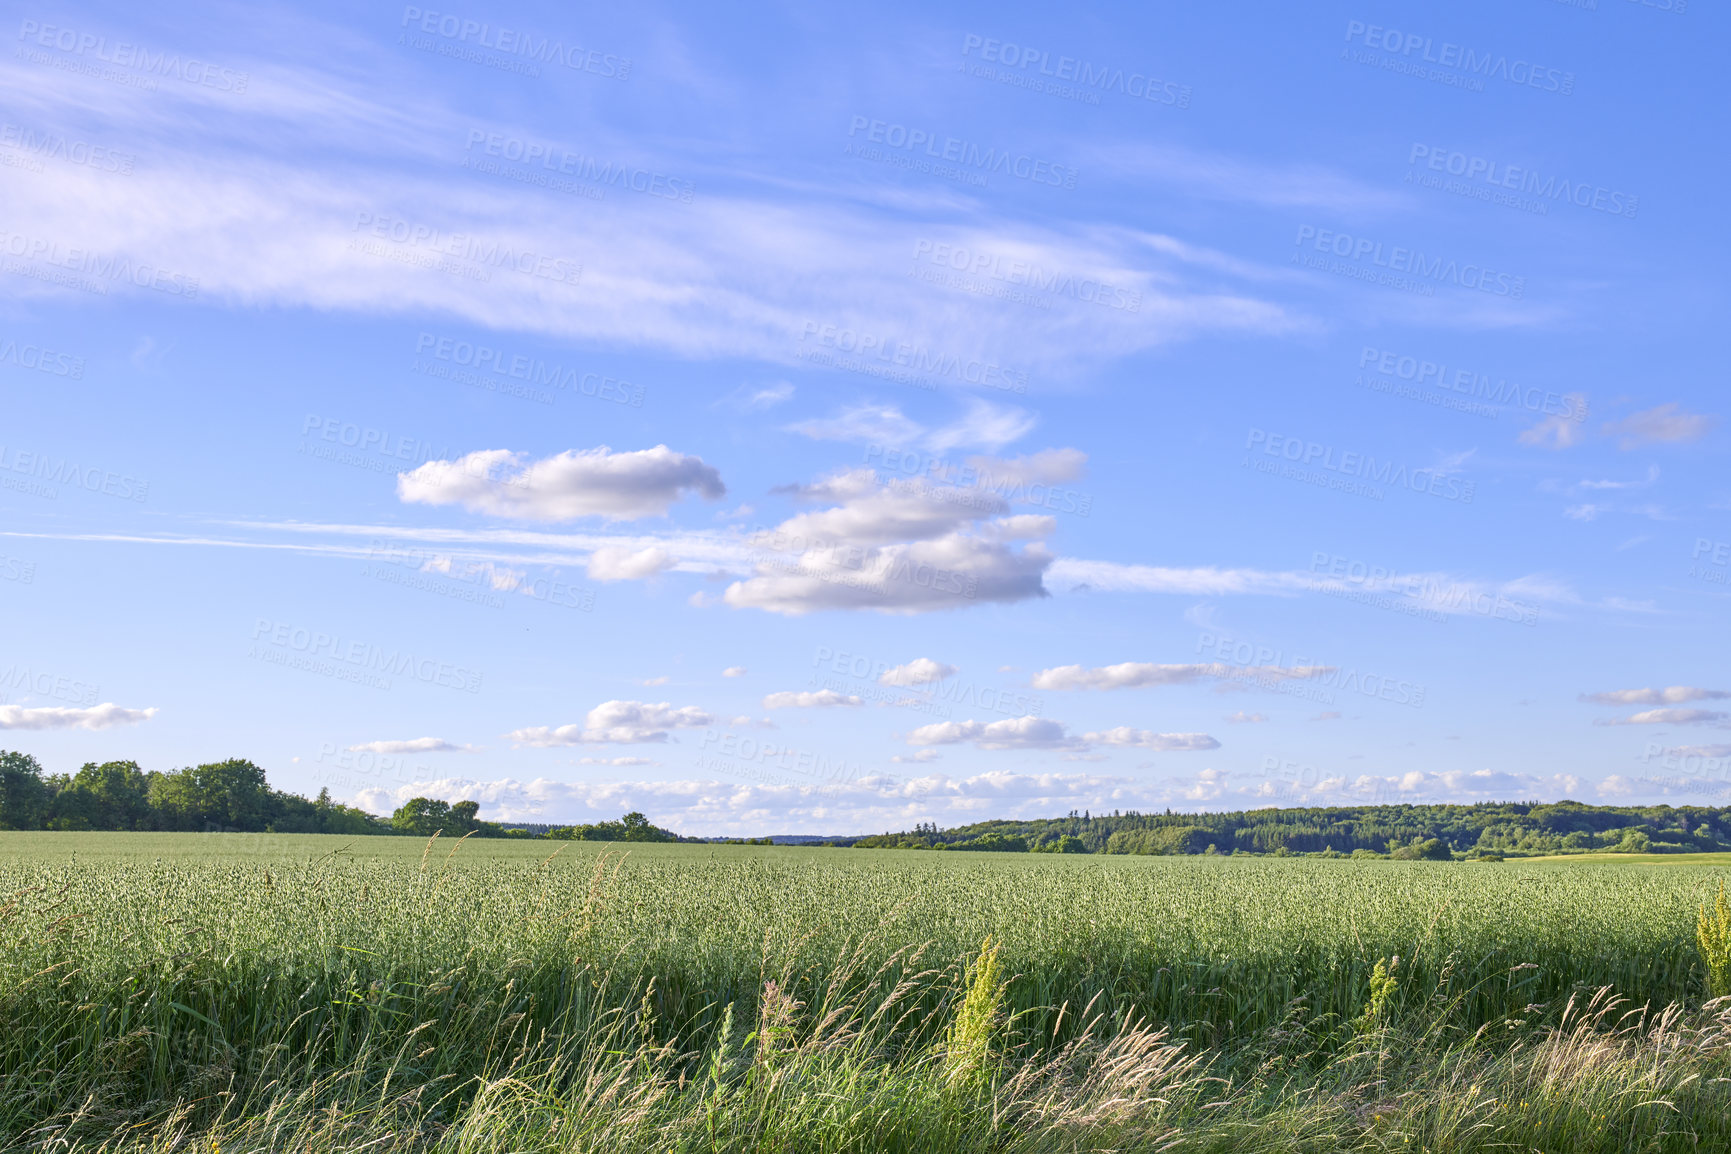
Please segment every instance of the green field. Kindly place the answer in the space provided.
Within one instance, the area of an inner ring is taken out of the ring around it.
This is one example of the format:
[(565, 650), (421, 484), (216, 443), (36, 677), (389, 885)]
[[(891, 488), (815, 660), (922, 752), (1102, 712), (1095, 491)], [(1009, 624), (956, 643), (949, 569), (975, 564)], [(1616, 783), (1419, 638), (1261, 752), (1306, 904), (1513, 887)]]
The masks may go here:
[[(1696, 910), (1730, 871), (1722, 854), (1667, 858), (1653, 871), (1579, 858), (1482, 863), (917, 852), (673, 845), (601, 845), (240, 834), (1, 833), (0, 1140), (25, 1148), (169, 1149), (177, 1134), (229, 1150), (1120, 1149), (1684, 1149), (1731, 1148), (1731, 1060), (1696, 939)], [(1002, 975), (981, 978), (988, 939)], [(1371, 997), (1379, 961), (1395, 980)]]

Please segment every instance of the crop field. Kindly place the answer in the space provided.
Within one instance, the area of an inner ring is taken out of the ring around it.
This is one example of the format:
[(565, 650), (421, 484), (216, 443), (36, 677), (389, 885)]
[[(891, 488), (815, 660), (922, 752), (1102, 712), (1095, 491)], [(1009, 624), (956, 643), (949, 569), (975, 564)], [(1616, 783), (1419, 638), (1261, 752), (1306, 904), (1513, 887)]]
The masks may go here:
[(1453, 863), (1253, 858), (1060, 856), (673, 845), (632, 846), (301, 836), (0, 833), (0, 1145), (41, 1150), (860, 1150), (1157, 1149), (1237, 1150), (1722, 1149), (1731, 1146), (1731, 1017), (1712, 999), (1696, 918), (1731, 869), (1718, 859), (1671, 862), (1656, 870), (1590, 862)]

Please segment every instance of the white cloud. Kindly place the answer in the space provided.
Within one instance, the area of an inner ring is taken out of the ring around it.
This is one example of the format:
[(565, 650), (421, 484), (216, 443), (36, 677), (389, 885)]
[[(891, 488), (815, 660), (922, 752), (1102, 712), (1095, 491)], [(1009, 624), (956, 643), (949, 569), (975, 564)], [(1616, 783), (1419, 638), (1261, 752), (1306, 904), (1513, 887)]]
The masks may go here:
[[(1335, 805), (1425, 801), (1546, 800), (1582, 796), (1584, 782), (1571, 775), (1532, 776), (1488, 770), (1390, 775), (1331, 775), (1304, 787), (1209, 767), (1190, 774), (1121, 776), (1092, 773), (1020, 773), (1003, 770), (956, 778), (929, 771), (921, 777), (869, 774), (850, 782), (813, 781), (772, 785), (737, 779), (628, 781), (478, 780), (453, 778), (405, 783), (398, 788), (365, 790), (355, 800), (372, 812), (388, 812), (414, 796), (481, 801), (483, 819), (566, 823), (616, 819), (623, 813), (639, 809), (657, 824), (688, 834), (757, 836), (777, 832), (849, 834), (911, 828), (919, 820), (950, 826), (992, 818), (1056, 817), (1072, 810), (1232, 810), (1271, 805)], [(929, 749), (901, 757), (900, 764), (930, 764)]]
[(741, 386), (721, 402), (731, 407), (746, 412), (764, 411), (792, 399), (796, 391), (795, 386), (789, 382), (782, 381), (766, 386)]
[(349, 751), (359, 752), (363, 751), (381, 754), (396, 754), (442, 752), (476, 752), (476, 747), (468, 745), (458, 745), (441, 738), (425, 737), (405, 740), (383, 740), (348, 746)]
[(935, 749), (923, 748), (909, 754), (897, 754), (892, 756), (892, 762), (905, 764), (920, 763), (927, 763), (941, 759), (941, 755)]
[(961, 722), (941, 722), (919, 727), (908, 735), (908, 744), (922, 746), (952, 744), (973, 740), (980, 748), (992, 750), (1023, 749), (1047, 749), (1080, 750), (1083, 744), (1067, 733), (1063, 723), (1031, 716), (985, 723), (973, 720)]
[(935, 452), (943, 452), (955, 447), (976, 446), (994, 450), (1020, 439), (1033, 429), (1037, 421), (1031, 412), (1010, 406), (1002, 406), (976, 398), (969, 398), (967, 414), (951, 424), (935, 430), (926, 436), (924, 443)]
[(603, 765), (615, 767), (632, 767), (657, 765), (661, 763), (648, 758), (636, 757), (627, 757), (605, 758), (586, 757), (578, 759), (580, 764), (591, 765)]
[(762, 703), (765, 709), (806, 708), (824, 708), (842, 706), (863, 706), (863, 699), (857, 696), (844, 695), (831, 689), (824, 689), (816, 692), (784, 691), (772, 693), (765, 696)]
[(634, 551), (628, 548), (608, 547), (598, 549), (587, 562), (587, 572), (594, 580), (605, 581), (638, 580), (660, 573), (672, 567), (675, 559), (665, 550), (655, 545)]
[(398, 495), (403, 502), (437, 505), (459, 504), (472, 511), (524, 520), (562, 521), (594, 516), (612, 519), (629, 519), (661, 515), (685, 492), (696, 492), (711, 500), (726, 494), (718, 472), (698, 457), (677, 453), (662, 444), (651, 449), (615, 453), (608, 447), (568, 451), (537, 461), (505, 449), (476, 451), (452, 461), (430, 461), (398, 477)]
[[(894, 404), (866, 403), (848, 407), (835, 417), (802, 421), (788, 426), (788, 430), (814, 439), (843, 441), (893, 447), (918, 443), (938, 454), (957, 447), (982, 447), (994, 450), (1023, 437), (1038, 423), (1033, 414), (1020, 408), (995, 404), (978, 398), (966, 398), (966, 413), (948, 424), (932, 429), (908, 417)], [(1046, 461), (1047, 467), (1060, 468), (1069, 459), (1061, 457)]]
[(1087, 456), (1084, 452), (1073, 448), (1043, 450), (1029, 455), (1008, 459), (980, 456), (970, 457), (967, 463), (981, 475), (983, 484), (1007, 483), (1014, 484), (1049, 484), (1076, 480), (1084, 475)]
[(659, 675), (659, 676), (643, 679), (639, 683), (647, 687), (654, 687), (664, 685), (670, 683), (672, 679), (670, 675)]
[(1731, 691), (1684, 686), (1674, 686), (1665, 688), (1642, 688), (1600, 692), (1580, 695), (1582, 701), (1595, 704), (1622, 705), (1648, 704), (1652, 705), (1679, 704), (1695, 701), (1731, 699)]
[(1711, 415), (1686, 413), (1676, 401), (1635, 413), (1605, 426), (1606, 433), (1620, 437), (1620, 447), (1626, 450), (1649, 444), (1690, 442), (1700, 439), (1717, 423), (1717, 418)]
[(891, 667), (877, 679), (880, 685), (902, 687), (928, 684), (946, 679), (958, 672), (957, 667), (922, 657), (902, 665)]
[(722, 675), (725, 678), (738, 678), (746, 676), (748, 672), (747, 668), (742, 666), (732, 666), (723, 670)]
[(908, 735), (908, 744), (919, 746), (936, 746), (971, 741), (983, 750), (1054, 750), (1085, 752), (1095, 745), (1129, 748), (1146, 748), (1166, 751), (1218, 749), (1219, 743), (1209, 735), (1197, 733), (1159, 733), (1126, 727), (1072, 736), (1061, 722), (1029, 716), (986, 723), (973, 720), (958, 722), (940, 722), (917, 728)]
[(1002, 498), (970, 489), (893, 481), (883, 484), (874, 470), (862, 468), (837, 473), (792, 491), (803, 500), (835, 502), (831, 508), (800, 514), (751, 539), (761, 552), (753, 559), (753, 576), (728, 586), (721, 599), (729, 606), (798, 615), (821, 609), (862, 609), (905, 614), (1046, 596), (1041, 577), (1052, 556), (1036, 541), (1017, 550), (977, 523), (1008, 511)]
[(1586, 412), (1587, 400), (1583, 393), (1569, 393), (1563, 398), (1571, 402), (1571, 408), (1563, 412), (1543, 417), (1538, 423), (1522, 431), (1518, 436), (1518, 441), (1522, 444), (1559, 450), (1573, 446), (1585, 440), (1585, 421), (1579, 417)]
[(0, 705), (0, 729), (41, 730), (67, 729), (100, 730), (141, 723), (154, 717), (158, 709), (153, 707), (140, 710), (124, 708), (112, 703), (104, 703), (88, 708), (50, 707), (29, 708), (16, 705)]
[(1205, 567), (1193, 568), (1172, 568), (1060, 557), (1054, 562), (1049, 575), (1055, 588), (1072, 589), (1085, 588), (1094, 591), (1168, 593), (1209, 596), (1225, 594), (1294, 594), (1308, 589), (1315, 579), (1313, 574)]
[(1259, 713), (1248, 713), (1241, 710), (1225, 718), (1226, 722), (1237, 724), (1266, 722), (1268, 720), (1266, 716)]
[(1219, 748), (1219, 742), (1211, 736), (1203, 733), (1161, 733), (1121, 726), (1109, 730), (1084, 734), (1081, 741), (1089, 745), (1147, 748), (1162, 751), (1204, 751)]
[(670, 730), (678, 728), (699, 728), (715, 724), (714, 716), (696, 707), (673, 708), (671, 704), (613, 700), (601, 704), (589, 711), (582, 726), (573, 724), (557, 727), (528, 727), (511, 732), (508, 736), (517, 746), (535, 748), (586, 744), (666, 742)]
[(1601, 725), (1634, 725), (1703, 724), (1722, 721), (1731, 715), (1721, 711), (1693, 709), (1655, 709), (1636, 713), (1628, 717), (1596, 722)]
[(789, 430), (813, 439), (893, 445), (909, 444), (924, 433), (924, 426), (908, 418), (895, 405), (863, 404), (846, 409), (837, 417), (826, 419), (811, 419), (788, 426)]
[(1036, 673), (1030, 682), (1033, 688), (1048, 690), (1101, 690), (1191, 684), (1206, 678), (1248, 678), (1278, 681), (1324, 677), (1333, 672), (1336, 667), (1322, 666), (1233, 666), (1222, 663), (1188, 664), (1158, 664), (1128, 662), (1092, 669), (1074, 665), (1051, 668)]

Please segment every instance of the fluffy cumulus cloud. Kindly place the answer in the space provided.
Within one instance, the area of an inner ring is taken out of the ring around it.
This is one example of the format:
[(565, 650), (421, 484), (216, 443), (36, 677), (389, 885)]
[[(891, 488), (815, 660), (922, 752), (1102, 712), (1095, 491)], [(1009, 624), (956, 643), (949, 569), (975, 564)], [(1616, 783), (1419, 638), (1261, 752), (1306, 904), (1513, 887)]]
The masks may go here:
[(480, 802), (482, 819), (566, 823), (611, 820), (636, 809), (656, 823), (684, 834), (750, 836), (778, 833), (846, 835), (910, 828), (923, 820), (951, 826), (993, 818), (1054, 817), (1073, 810), (1235, 810), (1269, 806), (1468, 802), (1518, 797), (1547, 801), (1584, 796), (1589, 784), (1567, 774), (1540, 776), (1489, 770), (1389, 774), (1301, 771), (1285, 776), (1204, 767), (1192, 773), (1161, 776), (997, 771), (954, 777), (937, 772), (931, 749), (898, 758), (899, 764), (928, 767), (899, 775), (871, 772), (845, 782), (788, 772), (775, 781), (718, 778), (640, 781), (478, 780), (458, 777), (408, 782), (393, 788), (365, 789), (353, 800), (374, 813), (387, 813), (414, 796)]
[(444, 752), (473, 752), (475, 747), (456, 744), (435, 736), (403, 740), (382, 740), (348, 746), (349, 751), (382, 754), (398, 754)]
[(1654, 443), (1678, 443), (1698, 440), (1716, 424), (1716, 418), (1710, 415), (1687, 413), (1678, 403), (1672, 402), (1632, 414), (1624, 419), (1606, 425), (1606, 432), (1620, 438), (1620, 448), (1631, 449)]
[(908, 743), (919, 746), (944, 745), (972, 740), (980, 749), (997, 750), (1033, 749), (1038, 750), (1080, 750), (1084, 743), (1067, 733), (1064, 723), (1032, 716), (988, 722), (972, 720), (960, 722), (948, 721), (919, 727), (908, 735)]
[(706, 727), (716, 723), (713, 715), (695, 707), (674, 708), (671, 704), (613, 700), (601, 704), (590, 710), (582, 724), (572, 724), (556, 727), (528, 727), (511, 732), (508, 737), (519, 747), (548, 747), (590, 744), (621, 744), (667, 742), (673, 729)]
[(619, 547), (603, 547), (592, 554), (587, 564), (587, 572), (593, 579), (601, 581), (614, 581), (644, 579), (664, 571), (674, 564), (672, 556), (662, 548), (652, 546), (637, 550)]
[(570, 450), (538, 461), (505, 449), (476, 451), (456, 459), (430, 461), (398, 477), (397, 493), (403, 502), (436, 505), (460, 505), (472, 511), (529, 521), (568, 521), (591, 516), (617, 520), (663, 515), (685, 493), (694, 492), (713, 500), (726, 494), (718, 471), (698, 458), (658, 445), (651, 449), (614, 453), (607, 445), (587, 450)]
[(818, 691), (787, 691), (772, 693), (764, 697), (763, 706), (767, 709), (808, 708), (822, 708), (842, 706), (853, 707), (863, 705), (863, 699), (857, 696), (844, 695), (829, 688)]
[(926, 819), (952, 826), (991, 817), (1028, 818), (1058, 815), (1073, 810), (1151, 809), (1177, 797), (1175, 791), (1126, 778), (1075, 773), (1016, 773), (999, 771), (964, 777), (869, 774), (844, 782), (789, 772), (772, 784), (757, 780), (594, 781), (434, 779), (360, 791), (353, 801), (374, 813), (388, 813), (412, 797), (478, 801), (482, 819), (566, 823), (616, 820), (623, 812), (642, 811), (656, 824), (690, 835), (759, 835), (777, 832), (847, 834), (906, 828)]
[(1220, 744), (1209, 735), (1198, 733), (1159, 733), (1127, 727), (1071, 736), (1062, 722), (1028, 716), (991, 722), (973, 720), (940, 722), (917, 728), (908, 735), (908, 743), (917, 746), (932, 746), (972, 742), (983, 750), (1050, 750), (1084, 752), (1096, 746), (1150, 749), (1160, 751), (1203, 751), (1218, 748)]
[(151, 719), (159, 711), (155, 708), (137, 709), (124, 708), (112, 703), (103, 703), (92, 707), (82, 708), (60, 707), (26, 707), (15, 705), (0, 705), (0, 729), (37, 730), (68, 729), (101, 730), (141, 723)]
[(863, 468), (839, 473), (791, 491), (796, 498), (829, 507), (802, 513), (753, 538), (752, 576), (729, 585), (722, 598), (727, 605), (795, 616), (822, 609), (861, 609), (904, 614), (1045, 597), (1042, 574), (1053, 558), (1041, 540), (1027, 541), (1027, 534), (1051, 531), (1050, 522), (1016, 526), (1019, 544), (1004, 538), (990, 522), (1010, 511), (1004, 498), (978, 489), (914, 479), (882, 479), (873, 469)]
[(747, 668), (742, 666), (732, 666), (723, 670), (722, 675), (725, 678), (738, 678), (746, 676), (748, 672)]
[(1279, 681), (1325, 677), (1334, 672), (1334, 666), (1239, 666), (1220, 663), (1186, 664), (1159, 664), (1127, 662), (1093, 669), (1078, 665), (1061, 666), (1043, 670), (1035, 674), (1031, 683), (1034, 688), (1046, 690), (1104, 690), (1190, 684), (1206, 679), (1250, 679)]
[(905, 687), (929, 684), (944, 680), (958, 672), (958, 667), (922, 657), (902, 665), (891, 667), (877, 679), (880, 686)]
[(1684, 686), (1674, 686), (1663, 688), (1642, 688), (1599, 692), (1581, 695), (1581, 701), (1595, 704), (1616, 705), (1677, 705), (1695, 701), (1731, 699), (1731, 691)]

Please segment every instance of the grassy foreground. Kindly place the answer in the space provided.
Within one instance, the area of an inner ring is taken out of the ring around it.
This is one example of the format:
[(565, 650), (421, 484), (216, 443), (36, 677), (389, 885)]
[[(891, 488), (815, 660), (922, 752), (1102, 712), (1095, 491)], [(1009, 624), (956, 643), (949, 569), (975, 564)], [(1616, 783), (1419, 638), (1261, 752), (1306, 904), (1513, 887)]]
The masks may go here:
[(1613, 870), (1582, 862), (1454, 863), (970, 854), (672, 846), (608, 853), (593, 844), (439, 843), (264, 835), (2, 834), (0, 846), (0, 1146), (44, 1150), (851, 1150), (1694, 1150), (1731, 1148), (1731, 1004), (1710, 1001), (1694, 935), (1697, 906), (1729, 869), (1712, 862)]

